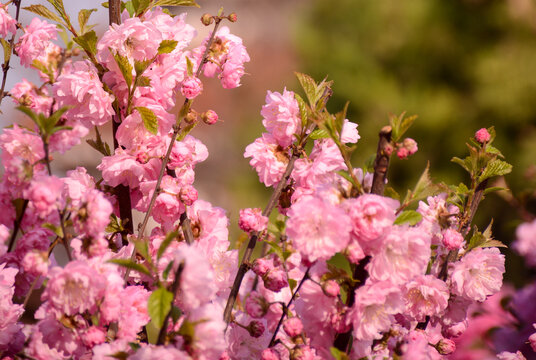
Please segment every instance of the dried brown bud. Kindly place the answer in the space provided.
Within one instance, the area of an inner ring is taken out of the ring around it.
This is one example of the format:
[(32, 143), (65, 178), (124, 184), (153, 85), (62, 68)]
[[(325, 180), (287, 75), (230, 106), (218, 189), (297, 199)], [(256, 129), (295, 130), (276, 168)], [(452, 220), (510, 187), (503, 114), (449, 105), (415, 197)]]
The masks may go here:
[(203, 25), (208, 26), (212, 24), (214, 20), (212, 15), (206, 13), (201, 17), (201, 21)]
[(235, 12), (233, 12), (227, 16), (227, 18), (230, 22), (234, 22), (233, 23), (237, 21), (237, 16)]

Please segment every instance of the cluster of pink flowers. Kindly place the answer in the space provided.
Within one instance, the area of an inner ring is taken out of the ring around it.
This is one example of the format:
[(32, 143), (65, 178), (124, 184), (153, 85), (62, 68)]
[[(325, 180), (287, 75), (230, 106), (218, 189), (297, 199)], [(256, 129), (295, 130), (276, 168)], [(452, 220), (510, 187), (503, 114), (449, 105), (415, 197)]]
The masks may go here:
[[(230, 359), (299, 360), (329, 359), (337, 346), (352, 359), (367, 358), (438, 359), (463, 347), (463, 334), (481, 305), (501, 290), (505, 258), (496, 247), (471, 246), (459, 212), (445, 192), (418, 202), (414, 222), (403, 220), (407, 204), (372, 191), (373, 175), (361, 169), (352, 169), (345, 152), (360, 139), (356, 124), (343, 117), (327, 116), (307, 119), (322, 103), (305, 105), (300, 96), (285, 88), (282, 93), (268, 91), (261, 114), (266, 132), (247, 146), (244, 154), (264, 185), (285, 191), (278, 199), (276, 221), (270, 225), (269, 210), (250, 208), (240, 210), (238, 227), (262, 243), (262, 253), (255, 260), (239, 262), (239, 251), (231, 248), (227, 212), (202, 199), (194, 186), (196, 165), (208, 158), (208, 147), (189, 133), (199, 120), (212, 126), (219, 118), (213, 110), (197, 112), (190, 106), (203, 90), (202, 76), (219, 78), (224, 89), (239, 87), (249, 56), (241, 40), (224, 25), (195, 48), (188, 48), (197, 31), (186, 22), (186, 14), (172, 16), (160, 8), (134, 1), (131, 6), (150, 6), (132, 17), (124, 10), (120, 24), (113, 24), (96, 43), (95, 54), (85, 47), (87, 58), (75, 60), (51, 41), (57, 36), (56, 26), (35, 17), (15, 45), (22, 65), (39, 70), (43, 83), (40, 87), (22, 79), (10, 92), (12, 98), (35, 122), (33, 129), (14, 125), (0, 135), (1, 158), (4, 170), (0, 183), (0, 347), (1, 359), (179, 359), (224, 360)], [(94, 128), (98, 128), (113, 121), (117, 146), (113, 150), (103, 143), (99, 131), (90, 143), (103, 154), (94, 177), (81, 166), (61, 176), (52, 174), (50, 153), (68, 151)], [(534, 264), (533, 223), (520, 226), (515, 248)], [(406, 158), (417, 151), (417, 143), (408, 137), (400, 143), (391, 143), (384, 152)], [(122, 218), (125, 197), (133, 210), (148, 214), (137, 230)], [(5, 6), (0, 6), (0, 35), (16, 34), (16, 27)], [(32, 321), (23, 322), (21, 318), (36, 290), (41, 288), (40, 303)], [(517, 294), (513, 306), (522, 312), (534, 287)], [(536, 348), (533, 313), (527, 311), (523, 318), (531, 320), (526, 339)], [(483, 146), (492, 140), (489, 132), (480, 130), (475, 139)], [(203, 22), (237, 20), (234, 15), (203, 18)], [(70, 260), (64, 263), (53, 254), (62, 245)], [(499, 359), (519, 356), (512, 349), (500, 348)], [(333, 123), (322, 130), (330, 136), (314, 131), (320, 120)], [(177, 117), (172, 111), (178, 98), (185, 102)]]

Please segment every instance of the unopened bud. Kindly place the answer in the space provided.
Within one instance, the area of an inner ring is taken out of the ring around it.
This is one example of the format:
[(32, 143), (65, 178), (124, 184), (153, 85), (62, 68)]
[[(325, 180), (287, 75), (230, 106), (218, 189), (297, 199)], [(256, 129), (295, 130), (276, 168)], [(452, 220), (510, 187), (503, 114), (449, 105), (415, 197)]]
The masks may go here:
[(443, 355), (447, 355), (453, 353), (456, 349), (456, 344), (450, 339), (444, 338), (440, 340), (436, 346), (436, 348), (439, 353)]
[(182, 187), (179, 193), (179, 197), (180, 199), (185, 205), (190, 206), (196, 201), (198, 197), (198, 193), (196, 189), (192, 186), (191, 185), (187, 185), (187, 186)]
[(482, 128), (475, 133), (475, 138), (479, 143), (483, 144), (487, 142), (491, 139), (491, 135), (490, 134), (486, 128)]
[(286, 320), (283, 324), (283, 328), (287, 334), (291, 337), (295, 337), (301, 334), (303, 330), (303, 325), (300, 319), (296, 317), (294, 317)]
[(261, 337), (265, 330), (263, 323), (257, 320), (252, 320), (248, 326), (247, 329), (250, 335), (255, 338)]
[(340, 289), (339, 285), (336, 281), (332, 280), (328, 280), (322, 284), (322, 289), (325, 295), (331, 297), (336, 297), (340, 294)]
[(212, 24), (214, 20), (211, 14), (206, 13), (201, 17), (201, 21), (203, 25), (208, 26)]
[(234, 22), (233, 23), (237, 21), (237, 16), (235, 12), (233, 12), (227, 16), (227, 18), (230, 22)]
[(202, 120), (208, 125), (212, 125), (216, 123), (218, 120), (218, 116), (216, 112), (212, 110), (207, 110), (206, 112), (201, 115)]

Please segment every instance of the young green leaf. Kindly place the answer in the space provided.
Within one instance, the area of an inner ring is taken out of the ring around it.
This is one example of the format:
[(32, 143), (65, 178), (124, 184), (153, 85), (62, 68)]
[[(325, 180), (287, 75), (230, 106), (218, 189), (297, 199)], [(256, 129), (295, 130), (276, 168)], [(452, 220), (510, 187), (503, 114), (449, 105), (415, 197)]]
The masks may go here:
[(88, 21), (90, 16), (93, 12), (97, 11), (97, 9), (83, 9), (79, 11), (78, 18), (80, 29), (80, 33), (83, 34), (85, 33), (87, 21)]
[(155, 135), (157, 134), (158, 128), (158, 120), (156, 116), (152, 110), (148, 108), (144, 107), (136, 107), (136, 109), (139, 113), (142, 119), (144, 125), (147, 130), (151, 133)]
[(176, 40), (163, 40), (160, 44), (158, 50), (158, 54), (167, 54), (172, 52), (176, 47), (178, 43)]
[(313, 78), (308, 75), (301, 73), (297, 72), (295, 73), (305, 93), (311, 107), (315, 107), (317, 99), (316, 96), (317, 85)]
[(82, 49), (86, 51), (87, 53), (95, 55), (97, 51), (96, 47), (98, 39), (96, 34), (95, 31), (91, 30), (78, 37), (74, 37), (73, 40), (75, 42), (82, 47)]
[(331, 355), (332, 355), (334, 360), (347, 360), (349, 359), (348, 355), (344, 352), (340, 350), (335, 347), (331, 347), (330, 350)]
[(133, 270), (151, 277), (151, 273), (150, 272), (144, 265), (140, 264), (137, 263), (132, 260), (128, 259), (110, 259), (112, 260), (108, 260), (108, 262), (113, 263), (120, 266)]
[(6, 64), (10, 59), (12, 53), (12, 49), (10, 44), (9, 43), (9, 42), (2, 38), (0, 38), (0, 40), (4, 53), (4, 64)]
[(309, 137), (314, 140), (326, 138), (330, 138), (329, 132), (324, 129), (316, 129), (311, 133)]
[(194, 65), (192, 61), (191, 61), (189, 57), (186, 57), (187, 67), (187, 74), (190, 78), (191, 77), (194, 75)]
[(151, 82), (150, 78), (149, 78), (145, 76), (137, 76), (135, 82), (137, 87), (146, 87), (150, 86)]
[(408, 211), (404, 211), (395, 219), (394, 224), (399, 225), (401, 225), (407, 223), (412, 226), (416, 225), (418, 223), (422, 220), (422, 215), (416, 211), (412, 210), (406, 210)]
[(479, 184), (480, 183), (489, 178), (496, 176), (501, 176), (510, 173), (512, 170), (512, 165), (502, 160), (494, 159), (488, 163), (484, 170), (478, 179)]
[(171, 309), (171, 304), (173, 300), (173, 294), (169, 291), (163, 287), (159, 287), (159, 288), (153, 291), (148, 300), (148, 304), (147, 309), (150, 317), (159, 330), (163, 325), (165, 318)]
[(154, 61), (154, 59), (150, 59), (142, 61), (134, 60), (134, 66), (135, 72), (137, 76), (141, 75)]
[(48, 19), (56, 22), (61, 23), (62, 21), (59, 17), (50, 10), (44, 6), (39, 4), (37, 5), (31, 5), (27, 7), (23, 7), (23, 9), (31, 12), (41, 16)]
[(159, 260), (162, 256), (173, 240), (177, 238), (179, 232), (175, 231), (171, 231), (173, 232), (168, 233), (165, 238), (160, 245), (160, 246), (157, 252), (157, 259)]
[(126, 82), (129, 90), (132, 84), (132, 70), (133, 70), (132, 66), (129, 61), (128, 58), (121, 55), (112, 51), (111, 47), (109, 50), (112, 54)]
[(154, 6), (190, 6), (201, 7), (194, 1), (196, 0), (158, 0), (155, 4)]

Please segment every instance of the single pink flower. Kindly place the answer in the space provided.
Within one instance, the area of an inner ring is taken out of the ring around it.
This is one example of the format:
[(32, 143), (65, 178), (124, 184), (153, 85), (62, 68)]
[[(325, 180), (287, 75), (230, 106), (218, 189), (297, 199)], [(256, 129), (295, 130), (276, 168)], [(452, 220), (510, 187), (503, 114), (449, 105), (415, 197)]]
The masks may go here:
[(240, 229), (246, 232), (259, 231), (263, 231), (266, 229), (268, 222), (268, 218), (262, 215), (262, 210), (259, 208), (248, 208), (246, 209), (241, 209), (239, 213), (240, 213), (239, 224)]
[(185, 98), (189, 99), (193, 99), (199, 95), (202, 91), (203, 89), (203, 85), (200, 79), (196, 77), (188, 77), (182, 82), (181, 89), (181, 93)]
[(284, 148), (296, 141), (294, 136), (301, 127), (301, 119), (298, 104), (294, 96), (294, 92), (284, 89), (283, 94), (268, 91), (266, 98), (266, 104), (262, 106), (261, 114), (264, 118), (263, 123), (267, 130), (276, 140), (279, 145)]
[(491, 135), (490, 134), (486, 128), (482, 128), (475, 133), (475, 138), (479, 143), (483, 144), (487, 142), (491, 139)]

